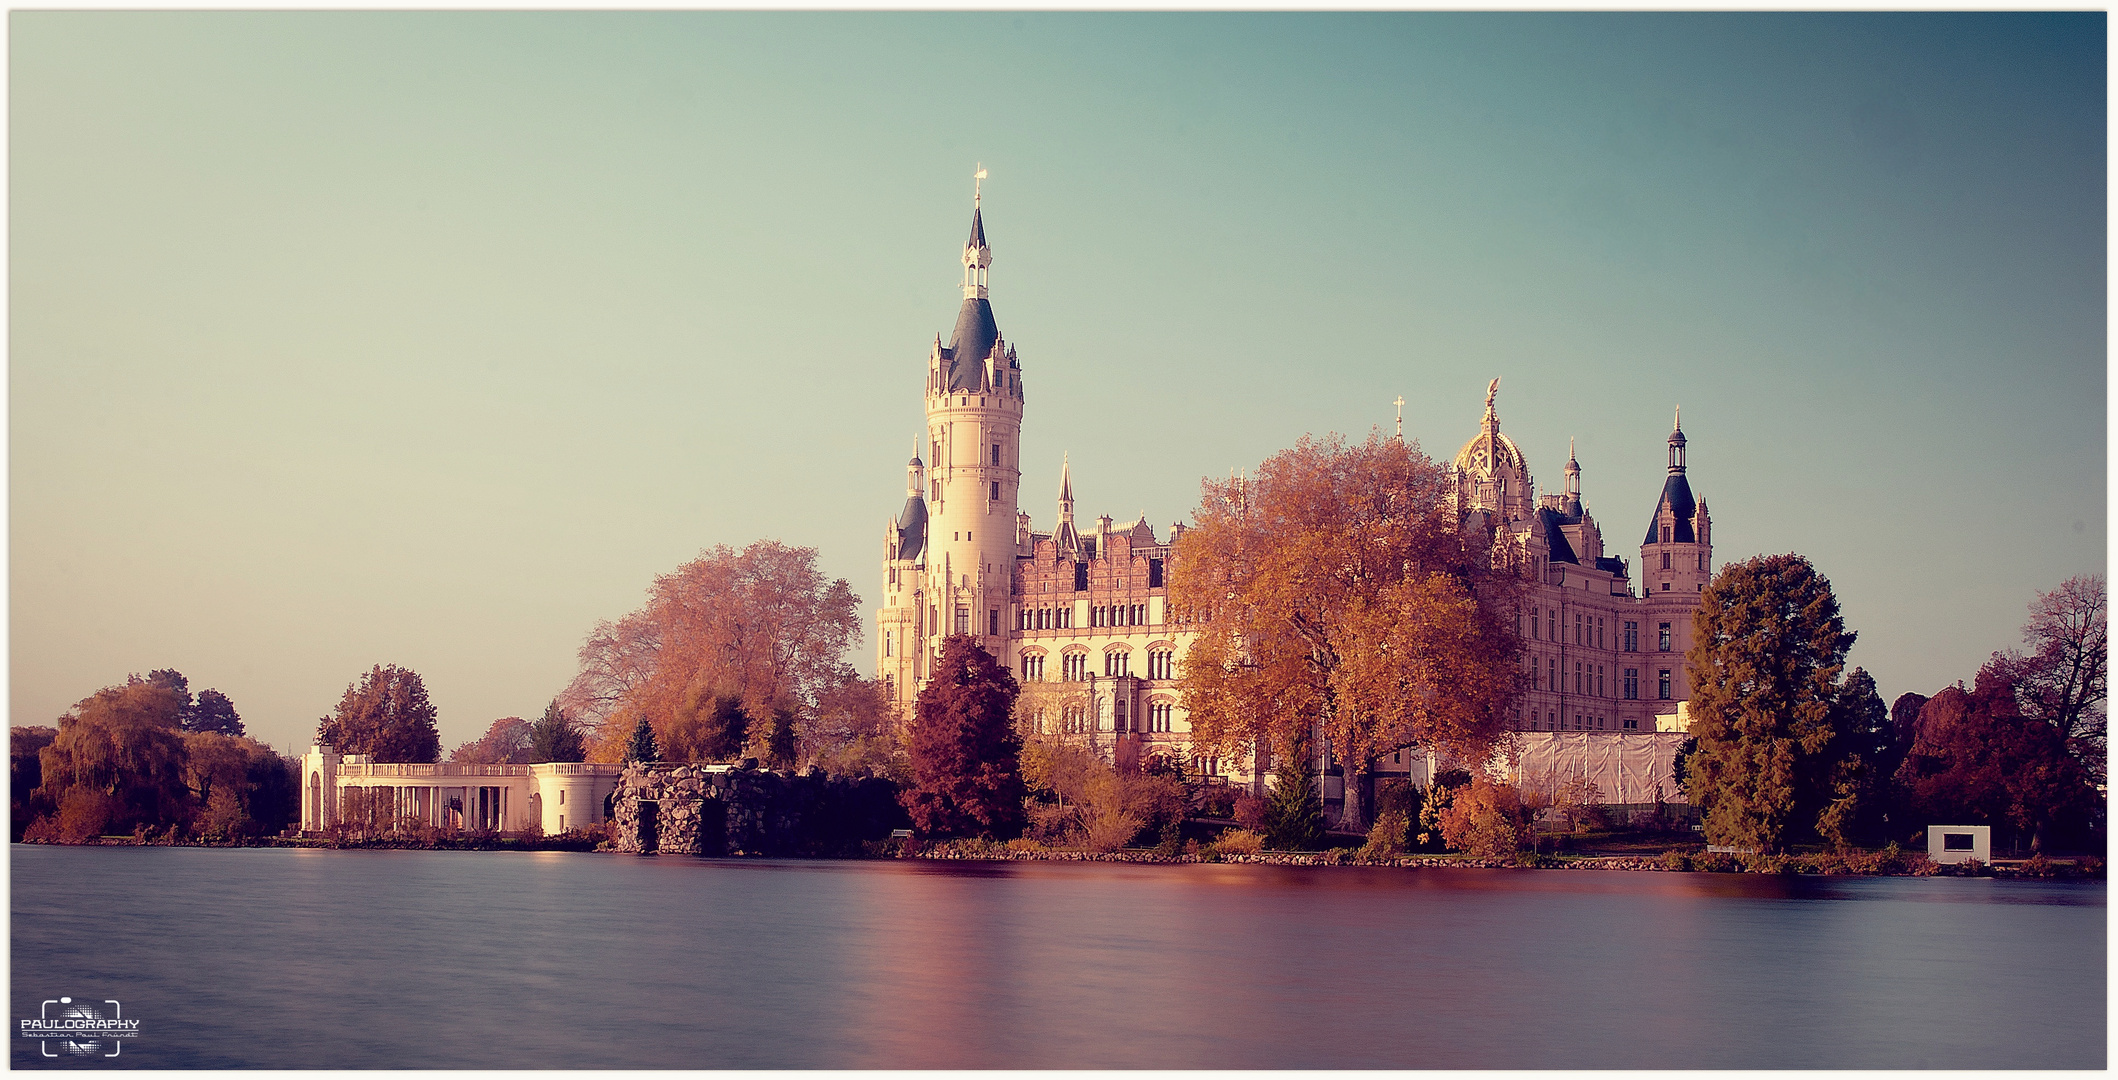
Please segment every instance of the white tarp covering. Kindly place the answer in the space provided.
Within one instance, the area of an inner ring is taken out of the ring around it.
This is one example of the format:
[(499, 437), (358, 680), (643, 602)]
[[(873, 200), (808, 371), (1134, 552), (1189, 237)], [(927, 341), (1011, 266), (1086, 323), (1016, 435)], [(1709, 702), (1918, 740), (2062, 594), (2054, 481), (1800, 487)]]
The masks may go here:
[(1600, 790), (1599, 803), (1610, 804), (1688, 803), (1681, 786), (1673, 781), (1672, 765), (1677, 751), (1687, 737), (1683, 732), (1514, 732), (1516, 759), (1506, 770), (1510, 781), (1516, 785), (1554, 775), (1561, 781), (1583, 775)]

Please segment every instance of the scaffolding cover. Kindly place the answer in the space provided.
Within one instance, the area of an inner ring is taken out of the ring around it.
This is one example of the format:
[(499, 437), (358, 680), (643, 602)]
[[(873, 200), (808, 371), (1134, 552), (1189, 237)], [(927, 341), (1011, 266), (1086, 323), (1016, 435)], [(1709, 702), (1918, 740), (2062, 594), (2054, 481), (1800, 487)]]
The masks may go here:
[(1600, 790), (1599, 802), (1606, 804), (1688, 803), (1682, 786), (1673, 781), (1673, 758), (1688, 736), (1681, 732), (1511, 732), (1515, 753), (1506, 770), (1513, 784), (1537, 783), (1550, 776), (1561, 782), (1584, 776)]

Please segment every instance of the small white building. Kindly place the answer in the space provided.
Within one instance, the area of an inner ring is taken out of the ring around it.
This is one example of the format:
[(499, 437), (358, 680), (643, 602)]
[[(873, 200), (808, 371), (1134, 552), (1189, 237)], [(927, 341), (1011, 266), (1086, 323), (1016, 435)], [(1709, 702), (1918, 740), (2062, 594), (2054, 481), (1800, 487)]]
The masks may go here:
[(366, 755), (341, 755), (327, 744), (315, 744), (302, 758), (302, 830), (322, 831), (337, 823), (347, 788), (389, 793), (393, 819), (421, 821), (439, 828), (510, 833), (530, 831), (533, 825), (550, 835), (604, 821), (604, 800), (614, 789), (623, 765), (614, 763), (473, 764), (372, 762)]
[(1953, 864), (1975, 859), (1982, 864), (1991, 865), (1990, 825), (1930, 825), (1927, 830), (1929, 857), (1936, 863)]

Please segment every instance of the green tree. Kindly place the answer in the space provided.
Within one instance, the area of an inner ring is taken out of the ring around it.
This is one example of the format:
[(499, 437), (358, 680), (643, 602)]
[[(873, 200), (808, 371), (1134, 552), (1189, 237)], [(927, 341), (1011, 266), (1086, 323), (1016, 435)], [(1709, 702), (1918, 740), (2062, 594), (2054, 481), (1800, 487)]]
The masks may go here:
[(240, 737), (245, 735), (244, 724), (230, 699), (215, 688), (199, 691), (195, 700), (183, 718), (183, 726), (187, 731), (212, 733)]
[(218, 839), (237, 839), (279, 832), (298, 814), (298, 768), (267, 746), (250, 739), (211, 732), (192, 732), (184, 734), (185, 754), (182, 776), (192, 798), (195, 816), (191, 828), (196, 835)]
[(333, 714), (319, 720), (317, 739), (344, 753), (365, 754), (380, 762), (432, 763), (439, 759), (440, 746), (435, 712), (419, 674), (408, 669), (378, 664), (348, 687)]
[(1898, 762), (1893, 722), (1871, 675), (1856, 667), (1835, 695), (1832, 725), (1845, 751), (1834, 754), (1828, 799), (1816, 821), (1817, 834), (1837, 849), (1882, 842), (1885, 835), (1891, 776)]
[(171, 692), (179, 701), (178, 727), (185, 732), (212, 732), (225, 735), (240, 736), (244, 734), (243, 724), (231, 701), (223, 694), (213, 689), (200, 690), (195, 699), (189, 689), (187, 677), (175, 669), (157, 669), (150, 672), (146, 680)]
[(1009, 840), (1021, 834), (1024, 824), (1024, 784), (1020, 771), (1021, 740), (1011, 719), (1018, 688), (1015, 678), (967, 635), (947, 637), (928, 682), (918, 695), (907, 741), (914, 782), (899, 798), (921, 834), (928, 837), (981, 836)]
[(1694, 678), (1691, 732), (1698, 745), (1687, 764), (1689, 794), (1702, 809), (1705, 835), (1713, 843), (1777, 852), (1813, 829), (1825, 808), (1854, 796), (1839, 793), (1843, 758), (1854, 751), (1832, 726), (1844, 661), (1856, 635), (1846, 629), (1829, 582), (1799, 555), (1760, 556), (1724, 569), (1703, 591), (1695, 617), (1694, 644), (1686, 659)]
[(529, 760), (536, 763), (559, 762), (578, 762), (585, 759), (585, 747), (581, 730), (560, 707), (555, 699), (548, 704), (542, 716), (530, 726)]
[(661, 761), (661, 753), (657, 745), (654, 733), (648, 720), (643, 714), (637, 721), (624, 752), (624, 761), (631, 763), (654, 763)]
[(1321, 849), (1325, 833), (1321, 792), (1310, 766), (1314, 752), (1310, 740), (1296, 737), (1277, 759), (1265, 815), (1265, 844), (1269, 849), (1287, 851)]
[(777, 707), (771, 714), (763, 741), (761, 756), (767, 767), (775, 769), (792, 769), (796, 764), (800, 749), (796, 731), (796, 717), (792, 710)]

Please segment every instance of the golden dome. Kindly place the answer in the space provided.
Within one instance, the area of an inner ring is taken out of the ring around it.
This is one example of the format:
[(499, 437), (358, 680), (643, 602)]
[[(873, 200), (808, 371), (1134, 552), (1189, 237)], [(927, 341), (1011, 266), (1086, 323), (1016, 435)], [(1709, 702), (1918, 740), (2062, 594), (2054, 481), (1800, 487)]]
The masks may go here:
[(1506, 435), (1496, 430), (1482, 433), (1466, 443), (1455, 457), (1454, 466), (1461, 473), (1489, 473), (1503, 469), (1521, 473), (1526, 469), (1524, 456), (1514, 442)]

